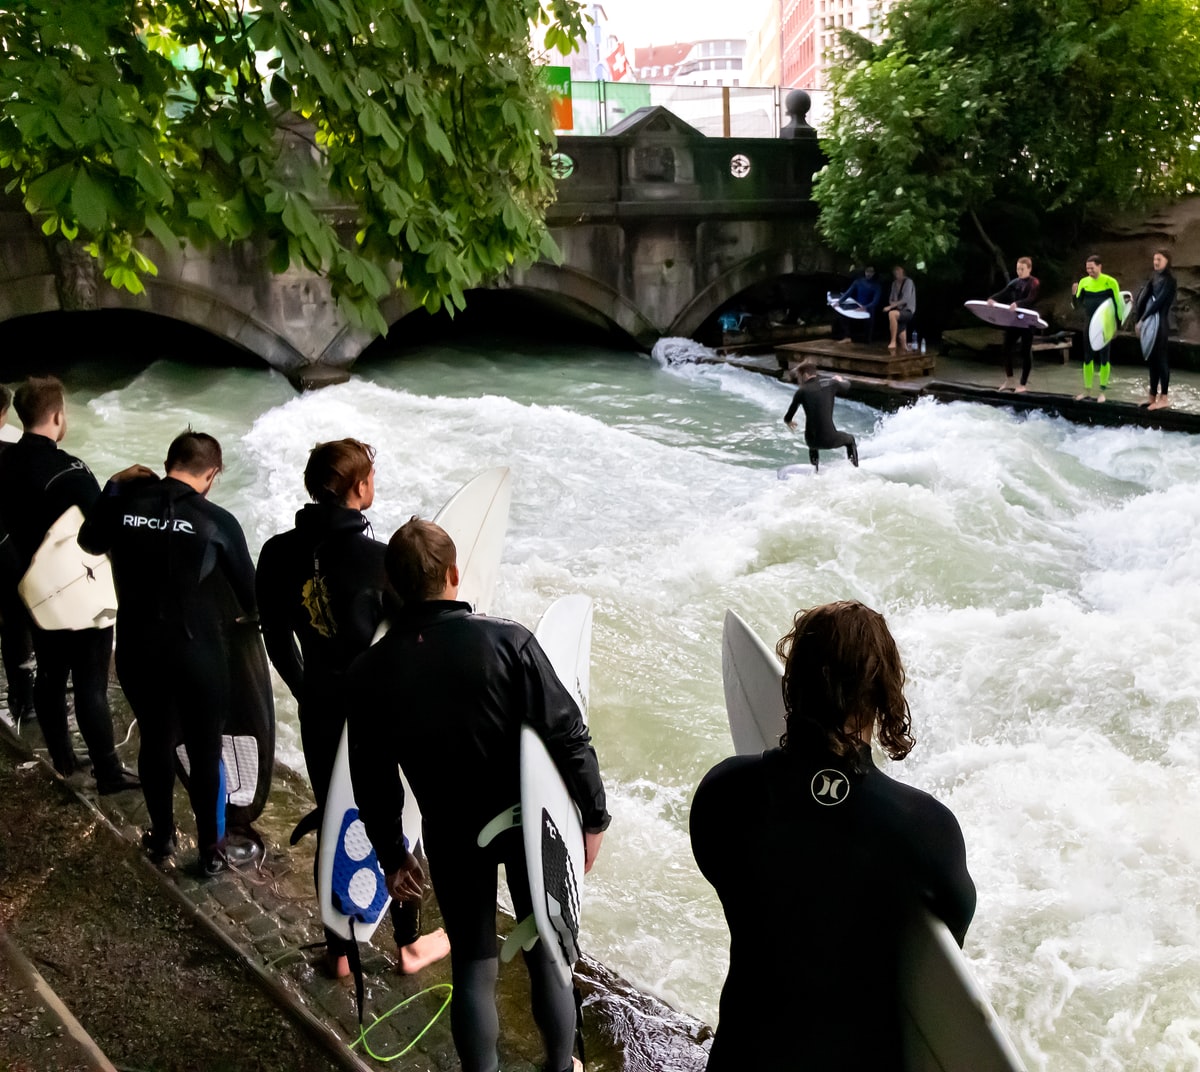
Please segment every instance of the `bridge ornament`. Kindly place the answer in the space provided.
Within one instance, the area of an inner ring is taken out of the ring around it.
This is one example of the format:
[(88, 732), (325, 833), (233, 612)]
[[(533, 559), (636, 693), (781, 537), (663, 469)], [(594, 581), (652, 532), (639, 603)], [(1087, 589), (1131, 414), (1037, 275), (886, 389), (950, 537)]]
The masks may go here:
[(563, 180), (570, 177), (575, 168), (575, 161), (567, 154), (563, 152), (556, 152), (551, 155), (549, 162), (549, 169), (553, 177), (557, 180)]
[(740, 153), (735, 155), (731, 158), (730, 165), (730, 173), (734, 178), (741, 179), (748, 177), (751, 170), (751, 162), (748, 156)]

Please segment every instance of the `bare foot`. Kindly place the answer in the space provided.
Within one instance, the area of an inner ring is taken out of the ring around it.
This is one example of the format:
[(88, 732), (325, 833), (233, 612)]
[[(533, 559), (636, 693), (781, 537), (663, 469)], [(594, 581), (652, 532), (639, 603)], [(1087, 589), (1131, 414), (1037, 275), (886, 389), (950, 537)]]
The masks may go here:
[(1101, 393), (1096, 397), (1096, 401), (1101, 403), (1106, 402), (1105, 394)]
[(1090, 396), (1085, 393), (1082, 393), (1074, 396), (1074, 400), (1078, 401), (1081, 400), (1090, 400)]
[(896, 344), (892, 343), (887, 346), (888, 351), (892, 353), (896, 352), (897, 348)]
[(1025, 393), (1028, 389), (1026, 385), (1019, 385), (1014, 388), (1015, 393)]
[(327, 973), (331, 978), (338, 979), (347, 978), (350, 974), (350, 970), (347, 956), (339, 956), (327, 955), (325, 965)]
[(1149, 406), (1148, 409), (1160, 409), (1169, 408), (1171, 404), (1169, 399), (1165, 396), (1160, 396), (1159, 400)]
[(402, 974), (414, 974), (448, 955), (450, 951), (450, 944), (444, 929), (440, 928), (425, 935), (420, 936), (413, 942), (398, 949), (398, 959), (397, 970)]
[(998, 391), (1004, 391), (1013, 389), (1011, 378), (1006, 377), (997, 388)]
[(573, 1064), (572, 1067), (572, 1072), (583, 1072), (583, 1065), (579, 1058), (573, 1056), (572, 1059)]

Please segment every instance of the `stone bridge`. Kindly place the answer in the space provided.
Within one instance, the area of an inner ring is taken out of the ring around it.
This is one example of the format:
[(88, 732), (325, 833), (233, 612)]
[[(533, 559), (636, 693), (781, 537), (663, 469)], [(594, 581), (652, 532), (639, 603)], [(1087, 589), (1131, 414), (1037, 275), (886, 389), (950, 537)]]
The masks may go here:
[[(832, 256), (816, 237), (810, 179), (822, 162), (815, 139), (708, 139), (662, 108), (641, 109), (602, 137), (561, 137), (553, 162), (559, 180), (558, 199), (547, 214), (551, 231), (564, 256), (561, 264), (542, 262), (511, 274), (495, 286), (525, 290), (595, 323), (601, 317), (647, 348), (662, 335), (689, 335), (726, 302), (750, 286), (789, 274), (831, 271)], [(149, 241), (145, 245), (160, 269), (140, 296), (117, 290), (97, 278), (93, 261), (72, 244), (47, 238), (18, 204), (0, 204), (0, 320), (60, 310), (119, 308), (147, 311), (201, 327), (262, 358), (293, 377), (315, 367), (347, 368), (374, 337), (342, 319), (323, 279), (301, 268), (274, 275), (267, 265), (265, 248), (254, 243), (167, 252)], [(382, 310), (389, 324), (396, 324), (416, 306), (398, 292)]]

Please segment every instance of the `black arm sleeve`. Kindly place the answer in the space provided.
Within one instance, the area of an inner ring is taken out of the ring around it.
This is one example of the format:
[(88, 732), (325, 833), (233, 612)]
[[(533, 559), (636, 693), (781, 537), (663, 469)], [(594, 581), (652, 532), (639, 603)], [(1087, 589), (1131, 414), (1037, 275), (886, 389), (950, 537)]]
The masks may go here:
[[(1163, 309), (1169, 309), (1175, 300), (1177, 289), (1176, 281), (1173, 275), (1168, 275), (1164, 277), (1162, 290), (1156, 295), (1151, 288), (1147, 288), (1150, 292), (1150, 297), (1146, 304), (1142, 317), (1148, 316)], [(1162, 325), (1164, 331), (1166, 325)]]
[(803, 389), (801, 388), (796, 391), (792, 399), (788, 409), (783, 419), (785, 423), (790, 423), (801, 404)]
[(974, 914), (977, 896), (976, 889), (967, 869), (964, 839), (959, 824), (951, 812), (943, 807), (938, 807), (938, 819), (927, 826), (928, 838), (926, 845), (932, 862), (925, 873), (922, 894), (930, 910), (945, 923), (961, 947)]
[(255, 578), (255, 587), (261, 627), (268, 657), (295, 698), (300, 700), (304, 674), (303, 660), (288, 615), (285, 592), (278, 571), (275, 552), (268, 541), (261, 552)]
[(396, 759), (396, 750), (388, 729), (388, 720), (396, 718), (395, 709), (388, 709), (364, 684), (365, 676), (360, 669), (364, 656), (352, 666), (347, 678), (348, 750), (351, 780), (360, 816), (384, 872), (389, 875), (395, 872), (406, 858), (403, 822), (404, 789)]
[(586, 833), (599, 833), (608, 828), (610, 820), (606, 807), (606, 795), (599, 771), (597, 756), (591, 744), (590, 735), (577, 705), (560, 681), (537, 640), (531, 634), (519, 652), (525, 683), (525, 718), (542, 738), (581, 814), (582, 825)]
[(999, 291), (990, 296), (989, 300), (1004, 304), (1010, 304), (1017, 300), (1015, 296), (1015, 287), (1018, 279), (1012, 279)]
[(109, 481), (100, 495), (85, 514), (85, 518), (77, 537), (79, 545), (86, 551), (92, 554), (105, 554), (111, 549), (121, 508), (120, 497), (120, 485)]
[(224, 572), (235, 595), (245, 614), (252, 616), (257, 612), (254, 565), (249, 553), (243, 530), (233, 515), (222, 510), (218, 517), (220, 537), (218, 544), (218, 555)]

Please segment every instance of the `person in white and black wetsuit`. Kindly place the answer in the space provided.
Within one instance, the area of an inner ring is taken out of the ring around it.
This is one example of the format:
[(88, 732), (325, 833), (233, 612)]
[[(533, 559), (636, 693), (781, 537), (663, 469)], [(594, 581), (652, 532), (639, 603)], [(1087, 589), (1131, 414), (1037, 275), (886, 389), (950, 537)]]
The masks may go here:
[[(1033, 326), (1027, 328), (1005, 327), (1004, 335), (1005, 378), (998, 390), (1014, 390), (1019, 393), (1026, 391), (1032, 365)], [(1001, 304), (1008, 305), (1010, 309), (1029, 308), (1037, 299), (1040, 287), (1039, 281), (1032, 273), (1032, 260), (1028, 257), (1020, 257), (1016, 263), (1016, 276), (1007, 283), (1005, 287), (987, 299), (988, 305)], [(1021, 351), (1022, 369), (1019, 386), (1014, 388), (1013, 350), (1019, 345)]]
[(855, 467), (859, 465), (856, 442), (853, 435), (838, 430), (833, 423), (833, 412), (835, 396), (846, 393), (847, 382), (839, 375), (826, 382), (819, 377), (815, 361), (809, 358), (801, 362), (797, 368), (800, 383), (783, 418), (789, 429), (795, 430), (794, 416), (799, 408), (803, 407), (806, 419), (804, 437), (809, 450), (809, 459), (815, 470), (819, 469), (819, 451), (823, 449), (837, 449), (845, 446), (847, 457)]
[(749, 1069), (835, 1069), (839, 1072), (903, 1072), (898, 949), (902, 932), (923, 908), (944, 921), (961, 946), (974, 912), (977, 894), (966, 867), (962, 833), (951, 811), (925, 793), (893, 780), (873, 766), (870, 744), (873, 737), (892, 759), (901, 759), (914, 747), (900, 657), (882, 616), (858, 602), (840, 602), (800, 612), (777, 650), (785, 662), (786, 731), (778, 749), (727, 759), (708, 772), (696, 791), (689, 820), (696, 864), (720, 897), (730, 932), (730, 962), (707, 1072)]
[(1170, 269), (1170, 253), (1163, 248), (1153, 253), (1153, 274), (1138, 295), (1135, 312), (1135, 329), (1141, 337), (1143, 323), (1152, 315), (1158, 315), (1158, 326), (1151, 352), (1147, 357), (1149, 369), (1149, 401), (1143, 405), (1152, 410), (1170, 407), (1169, 392), (1170, 372), (1168, 354), (1169, 316), (1177, 291), (1176, 279)]
[[(12, 551), (9, 570), (22, 577), (52, 525), (72, 506), (87, 513), (101, 492), (98, 483), (84, 462), (58, 447), (68, 431), (64, 387), (56, 377), (31, 377), (18, 387), (13, 401), (25, 433), (0, 457), (0, 526), (8, 533)], [(6, 603), (3, 613), (19, 616), (30, 631), (37, 664), (32, 696), (38, 721), (55, 769), (64, 777), (74, 773), (78, 764), (68, 733), (67, 681), (72, 680), (75, 717), (89, 754), (99, 793), (109, 794), (138, 788), (138, 780), (121, 766), (115, 751), (111, 714), (107, 694), (113, 647), (113, 629), (43, 630), (35, 625), (19, 600)]]
[(235, 623), (228, 612), (230, 592), (246, 617), (255, 615), (254, 571), (242, 529), (232, 514), (206, 499), (223, 465), (221, 447), (213, 436), (189, 430), (175, 438), (168, 449), (163, 480), (145, 466), (135, 465), (112, 477), (80, 530), (79, 542), (87, 551), (110, 554), (118, 598), (116, 665), (120, 683), (137, 720), (141, 739), (138, 766), (151, 825), (142, 842), (153, 858), (161, 860), (173, 853), (176, 841), (173, 801), (176, 747), (182, 742), (189, 756), (189, 795), (195, 818), (201, 871), (211, 877), (230, 864), (219, 828), (221, 738), (230, 703), (230, 660), (228, 636)]
[[(296, 513), (294, 529), (268, 539), (260, 554), (256, 575), (259, 612), (269, 658), (297, 701), (305, 763), (317, 807), (315, 828), (319, 831), (346, 716), (345, 675), (353, 659), (368, 648), (384, 615), (383, 597), (387, 584), (384, 567), (386, 545), (372, 538), (364, 512), (374, 502), (374, 448), (355, 439), (343, 439), (317, 445), (310, 454), (304, 474), (305, 489), (314, 501)], [(450, 948), (443, 930), (420, 935), (421, 901), (392, 901), (392, 918), (401, 972), (413, 973), (446, 955)], [(332, 973), (340, 977), (349, 973), (347, 954), (350, 942), (325, 929)]]
[[(392, 536), (385, 559), (389, 580), (405, 604), (385, 637), (356, 660), (349, 672), (350, 767), (360, 814), (394, 897), (415, 896), (423, 878), (419, 864), (405, 846), (402, 812), (404, 794), (396, 764), (402, 763), (423, 814), (423, 834), (432, 880), (450, 939), (454, 995), (451, 1011), (453, 1037), (464, 1072), (497, 1072), (498, 1024), (494, 993), (497, 974), (496, 903), (498, 864), (503, 864), (518, 919), (532, 910), (521, 830), (511, 827), (481, 849), (476, 840), (483, 826), (520, 801), (519, 766), (521, 725), (526, 722), (540, 734), (580, 811), (585, 837), (585, 869), (590, 871), (609, 820), (597, 759), (582, 715), (533, 635), (518, 623), (476, 614), (457, 598), (459, 579), (455, 543), (437, 524), (413, 518)], [(571, 1070), (575, 1012), (571, 986), (563, 983), (542, 941), (523, 955), (532, 980), (533, 1015), (545, 1043), (545, 1072)]]

